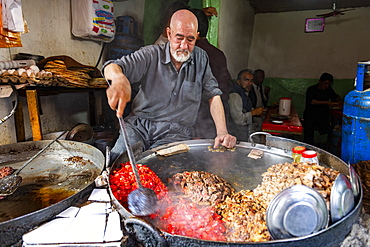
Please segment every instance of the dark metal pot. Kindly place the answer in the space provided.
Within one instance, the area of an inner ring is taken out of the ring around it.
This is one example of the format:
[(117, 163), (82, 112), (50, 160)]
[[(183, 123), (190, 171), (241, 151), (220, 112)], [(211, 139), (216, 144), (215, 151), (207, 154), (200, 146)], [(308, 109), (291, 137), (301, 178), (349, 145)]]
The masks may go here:
[[(269, 167), (275, 164), (293, 161), (291, 157), (291, 149), (296, 146), (304, 146), (308, 149), (315, 150), (318, 154), (318, 158), (321, 165), (330, 167), (346, 175), (350, 174), (348, 165), (337, 157), (325, 151), (313, 146), (293, 140), (274, 136), (266, 136), (266, 145), (255, 144), (247, 142), (242, 142), (236, 145), (236, 151), (214, 152), (209, 152), (208, 147), (213, 145), (214, 140), (196, 140), (180, 142), (187, 144), (190, 148), (189, 152), (174, 155), (167, 157), (159, 157), (155, 155), (155, 151), (171, 146), (179, 144), (180, 143), (174, 143), (149, 150), (137, 156), (137, 163), (148, 165), (165, 183), (168, 178), (177, 173), (187, 171), (206, 171), (223, 177), (226, 181), (230, 182), (237, 191), (244, 189), (254, 189), (258, 184), (262, 182), (262, 174)], [(112, 198), (113, 204), (124, 219), (125, 226), (128, 232), (132, 234), (141, 242), (146, 246), (264, 246), (268, 247), (323, 246), (339, 246), (351, 229), (353, 223), (357, 222), (361, 211), (362, 197), (362, 191), (359, 199), (355, 203), (354, 209), (347, 215), (340, 220), (317, 232), (307, 236), (264, 242), (222, 242), (201, 240), (184, 236), (172, 235), (157, 228), (147, 220), (133, 216), (129, 211), (120, 204), (113, 194), (109, 186), (109, 192)], [(263, 158), (257, 160), (246, 157), (252, 149), (256, 149), (264, 151)], [(115, 169), (120, 163), (128, 161), (127, 154), (124, 153), (113, 163), (111, 171)]]
[[(23, 180), (20, 186), (15, 193), (0, 201), (0, 240), (1, 246), (9, 246), (20, 243), (23, 235), (32, 229), (49, 220), (62, 211), (72, 205), (77, 205), (86, 201), (91, 192), (94, 187), (94, 181), (104, 168), (104, 156), (101, 151), (90, 145), (78, 142), (59, 140), (53, 144), (42, 153), (23, 170), (19, 174)], [(0, 167), (6, 166), (10, 166), (17, 169), (30, 158), (50, 142), (49, 140), (46, 141), (35, 141), (25, 142), (0, 146)], [(74, 162), (67, 159), (71, 157), (83, 157)]]

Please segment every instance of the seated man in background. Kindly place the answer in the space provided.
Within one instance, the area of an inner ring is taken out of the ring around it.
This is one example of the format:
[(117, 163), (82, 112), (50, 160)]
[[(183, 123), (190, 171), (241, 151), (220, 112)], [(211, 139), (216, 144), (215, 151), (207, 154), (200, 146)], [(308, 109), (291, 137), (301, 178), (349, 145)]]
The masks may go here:
[(255, 123), (253, 121), (253, 116), (259, 116), (263, 114), (264, 109), (263, 107), (253, 108), (249, 95), (253, 85), (253, 71), (249, 69), (243, 69), (238, 74), (237, 80), (232, 89), (229, 95), (229, 100), (230, 114), (231, 118), (229, 122), (229, 126), (230, 134), (236, 136), (239, 141), (249, 141), (250, 130)]
[(341, 99), (338, 94), (335, 93), (331, 86), (333, 82), (333, 76), (328, 73), (323, 73), (320, 78), (318, 83), (314, 85), (309, 87), (306, 92), (306, 100), (305, 109), (303, 114), (304, 120), (304, 142), (309, 144), (314, 145), (314, 131), (318, 130), (320, 134), (325, 134), (329, 133), (330, 129), (330, 119), (329, 106), (336, 106), (341, 104)]
[(262, 107), (266, 108), (267, 106), (268, 99), (268, 95), (270, 91), (270, 87), (264, 87), (263, 84), (265, 78), (265, 74), (264, 70), (260, 69), (258, 69), (253, 72), (254, 77), (254, 81), (252, 91), (251, 89), (250, 97), (252, 102), (252, 106), (255, 108), (258, 107)]
[[(228, 70), (226, 58), (224, 54), (221, 50), (214, 46), (209, 43), (206, 37), (208, 30), (209, 25), (208, 18), (203, 9), (192, 9), (192, 11), (198, 20), (198, 28), (199, 36), (197, 40), (195, 45), (205, 50), (209, 58), (209, 62), (211, 69), (212, 73), (218, 82), (218, 86), (222, 92), (221, 98), (224, 108), (226, 119), (230, 118), (229, 117), (229, 107), (228, 102), (229, 96), (229, 92), (231, 88), (231, 76)], [(199, 138), (203, 138), (207, 139), (212, 138), (216, 135), (216, 130), (210, 112), (209, 104), (207, 100), (203, 99), (200, 106), (196, 123), (194, 127), (195, 133), (195, 137)], [(215, 15), (218, 13), (216, 11)]]
[[(258, 69), (253, 72), (254, 80), (253, 86), (249, 95), (250, 98), (252, 103), (253, 108), (264, 107), (262, 108), (267, 108), (268, 96), (268, 95), (270, 91), (270, 87), (264, 87), (263, 84), (265, 78), (265, 74), (264, 70), (260, 69)], [(257, 132), (262, 130), (262, 124), (265, 117), (265, 115), (266, 111), (263, 112), (265, 113), (259, 116), (254, 116), (253, 119), (254, 124), (250, 126), (250, 134)], [(260, 143), (264, 142), (264, 138), (262, 139), (263, 136), (259, 135), (257, 135), (253, 137), (254, 142)]]

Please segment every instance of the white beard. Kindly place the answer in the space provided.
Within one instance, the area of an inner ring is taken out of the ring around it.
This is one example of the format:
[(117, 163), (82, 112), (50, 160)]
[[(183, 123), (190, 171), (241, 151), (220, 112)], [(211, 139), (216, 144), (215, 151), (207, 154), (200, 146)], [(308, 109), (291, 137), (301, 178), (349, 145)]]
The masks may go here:
[[(191, 54), (188, 50), (183, 50), (179, 49), (177, 50), (172, 52), (172, 54), (174, 58), (177, 62), (184, 62), (188, 60), (190, 58)], [(178, 50), (179, 51), (187, 51), (186, 56), (185, 54), (177, 55)]]

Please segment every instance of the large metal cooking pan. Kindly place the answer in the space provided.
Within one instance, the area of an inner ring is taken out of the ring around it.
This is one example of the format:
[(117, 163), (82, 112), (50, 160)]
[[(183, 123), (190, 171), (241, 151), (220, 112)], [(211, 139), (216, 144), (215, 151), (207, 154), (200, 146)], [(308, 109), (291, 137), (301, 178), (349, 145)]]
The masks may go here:
[[(0, 240), (1, 246), (7, 246), (15, 244), (21, 240), (23, 234), (44, 222), (49, 220), (57, 214), (70, 206), (84, 202), (90, 194), (94, 186), (94, 180), (102, 172), (104, 165), (104, 156), (101, 151), (90, 145), (78, 142), (59, 140), (53, 144), (23, 170), (19, 174), (23, 179), (21, 186), (17, 189), (15, 193), (0, 201)], [(10, 166), (17, 169), (51, 141), (47, 141), (25, 142), (0, 146), (0, 167), (6, 166)], [(72, 157), (76, 157), (75, 162), (68, 159)]]
[[(254, 189), (256, 185), (262, 182), (261, 175), (269, 166), (283, 162), (292, 162), (290, 150), (295, 146), (299, 145), (317, 151), (319, 160), (322, 165), (334, 168), (344, 174), (348, 175), (348, 168), (347, 164), (335, 156), (325, 151), (310, 145), (289, 139), (273, 136), (266, 136), (266, 145), (264, 145), (242, 142), (236, 145), (236, 151), (215, 152), (215, 153), (208, 151), (208, 146), (213, 145), (213, 140), (196, 140), (181, 142), (187, 144), (190, 148), (189, 152), (166, 157), (157, 157), (154, 151), (170, 146), (178, 144), (174, 143), (166, 145), (144, 152), (137, 157), (138, 163), (148, 165), (165, 183), (168, 178), (177, 173), (187, 171), (205, 171), (219, 175), (231, 183), (236, 190), (247, 189)], [(135, 217), (119, 203), (112, 193), (109, 186), (109, 191), (112, 197), (112, 202), (124, 218), (126, 229), (140, 241), (149, 246), (264, 246), (268, 247), (317, 246), (339, 246), (345, 237), (350, 231), (351, 227), (358, 219), (360, 214), (362, 201), (362, 193), (354, 208), (349, 214), (327, 228), (308, 236), (264, 242), (254, 243), (248, 242), (240, 243), (207, 241), (178, 235), (173, 235), (158, 229), (146, 219)], [(256, 160), (246, 157), (252, 149), (264, 150), (264, 157)], [(122, 162), (127, 162), (127, 154), (124, 153), (113, 163), (111, 172)]]

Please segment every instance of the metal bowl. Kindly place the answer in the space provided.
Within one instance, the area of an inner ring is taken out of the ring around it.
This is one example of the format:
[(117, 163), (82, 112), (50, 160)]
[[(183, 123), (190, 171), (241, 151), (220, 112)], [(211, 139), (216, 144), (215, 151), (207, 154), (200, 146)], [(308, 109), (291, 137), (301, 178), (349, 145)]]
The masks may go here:
[(347, 177), (343, 174), (339, 174), (335, 180), (333, 186), (331, 190), (330, 201), (330, 209), (331, 219), (332, 223), (333, 223), (339, 220), (350, 212), (354, 206), (355, 202), (351, 184)]
[(93, 129), (90, 125), (82, 123), (79, 123), (68, 132), (65, 138), (67, 140), (82, 142), (89, 144), (93, 144), (94, 143), (96, 134), (95, 133)]
[(269, 232), (274, 239), (281, 239), (305, 236), (316, 232), (324, 228), (328, 225), (329, 215), (324, 198), (315, 190), (305, 185), (294, 185), (282, 191), (274, 197), (267, 208), (266, 217), (266, 222)]
[(359, 176), (357, 174), (354, 168), (350, 165), (349, 165), (350, 183), (351, 183), (352, 191), (354, 195), (355, 201), (356, 202), (358, 201), (360, 194), (360, 189), (361, 189)]

